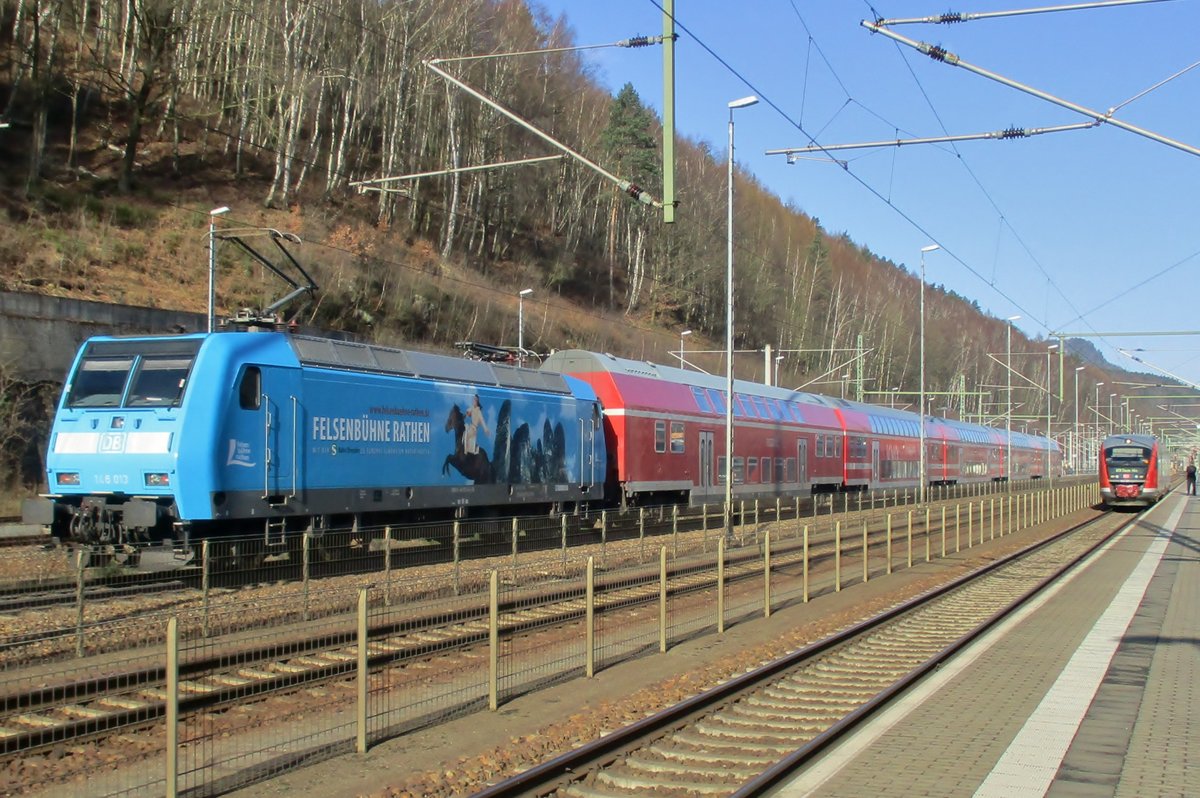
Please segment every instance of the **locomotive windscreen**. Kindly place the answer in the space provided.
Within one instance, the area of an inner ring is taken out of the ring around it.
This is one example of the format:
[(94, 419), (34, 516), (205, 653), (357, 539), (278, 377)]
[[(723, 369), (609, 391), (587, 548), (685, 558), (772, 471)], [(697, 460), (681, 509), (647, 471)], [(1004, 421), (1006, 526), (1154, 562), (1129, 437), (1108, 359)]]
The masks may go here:
[(89, 344), (72, 378), (66, 406), (74, 408), (103, 407), (170, 407), (180, 404), (195, 355), (201, 343), (195, 339), (144, 340), (96, 341)]

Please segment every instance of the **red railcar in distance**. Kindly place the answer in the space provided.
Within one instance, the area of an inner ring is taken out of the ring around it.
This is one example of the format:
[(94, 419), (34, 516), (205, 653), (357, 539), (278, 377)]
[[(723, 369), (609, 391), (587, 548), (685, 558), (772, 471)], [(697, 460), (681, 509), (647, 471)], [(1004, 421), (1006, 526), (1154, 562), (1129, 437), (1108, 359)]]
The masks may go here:
[(1104, 439), (1100, 450), (1098, 466), (1101, 498), (1107, 506), (1129, 506), (1142, 507), (1152, 505), (1165, 496), (1169, 488), (1169, 475), (1164, 469), (1161, 444), (1156, 436), (1141, 434), (1130, 433), (1110, 436)]

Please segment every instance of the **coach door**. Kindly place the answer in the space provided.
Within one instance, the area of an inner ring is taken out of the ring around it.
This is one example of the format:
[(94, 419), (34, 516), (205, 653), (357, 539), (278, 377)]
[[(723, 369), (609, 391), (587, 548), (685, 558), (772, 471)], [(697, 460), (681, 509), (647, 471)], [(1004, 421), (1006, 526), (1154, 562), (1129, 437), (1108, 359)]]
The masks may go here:
[(797, 483), (802, 487), (809, 484), (808, 471), (807, 439), (802, 437), (798, 440), (797, 459)]
[(872, 441), (871, 462), (871, 473), (869, 479), (869, 487), (873, 487), (878, 477), (880, 469), (880, 445), (878, 440)]
[(697, 484), (701, 494), (708, 495), (713, 484), (714, 470), (713, 462), (714, 444), (714, 433), (710, 431), (700, 431), (699, 436), (698, 454), (699, 458), (699, 472)]

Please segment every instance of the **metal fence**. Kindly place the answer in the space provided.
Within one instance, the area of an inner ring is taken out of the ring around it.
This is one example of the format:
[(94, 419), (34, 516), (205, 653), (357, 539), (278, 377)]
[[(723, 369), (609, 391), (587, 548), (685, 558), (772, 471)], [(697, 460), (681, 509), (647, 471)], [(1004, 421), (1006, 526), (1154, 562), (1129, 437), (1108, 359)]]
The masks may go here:
[(8, 635), (0, 641), (0, 689), (6, 713), (0, 724), (8, 733), (6, 755), (23, 757), (6, 789), (14, 793), (113, 795), (213, 795), (337, 753), (350, 751), (467, 713), (497, 708), (513, 697), (671, 648), (676, 644), (926, 561), (944, 557), (1097, 501), (1095, 485), (1077, 485), (1012, 494), (971, 493), (959, 499), (913, 507), (881, 496), (818, 502), (807, 515), (779, 503), (742, 506), (732, 535), (726, 536), (719, 507), (688, 514), (678, 508), (644, 509), (617, 515), (449, 524), (440, 527), (353, 529), (307, 535), (288, 552), (272, 554), (249, 543), (213, 540), (184, 585), (153, 592), (149, 610), (128, 613), (84, 587), (82, 600), (50, 609), (44, 629)]

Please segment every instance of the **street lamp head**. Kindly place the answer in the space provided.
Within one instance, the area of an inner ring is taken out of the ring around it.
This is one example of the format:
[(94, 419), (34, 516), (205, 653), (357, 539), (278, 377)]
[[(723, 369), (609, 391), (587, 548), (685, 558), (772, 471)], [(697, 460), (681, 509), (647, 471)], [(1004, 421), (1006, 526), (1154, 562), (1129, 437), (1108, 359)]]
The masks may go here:
[(692, 331), (689, 329), (680, 332), (680, 336), (681, 338), (692, 334)]
[(209, 214), (212, 218), (218, 216), (228, 213), (231, 209), (227, 206), (221, 206), (210, 211)]
[(941, 249), (940, 245), (933, 244), (925, 247), (922, 247), (920, 251), (923, 253), (927, 253)]
[(1051, 344), (1047, 346), (1048, 351), (1052, 351), (1058, 349), (1058, 344)]
[(758, 96), (751, 95), (749, 96), (734, 100), (728, 103), (728, 107), (732, 110), (751, 106), (757, 104), (759, 100)]
[(1020, 315), (1015, 315), (1007, 318), (1007, 321), (1012, 322), (1018, 320), (1019, 320), (1023, 317)]
[(534, 290), (530, 288), (520, 290), (519, 296), (524, 297), (530, 295)]
[(1079, 366), (1075, 368), (1076, 373), (1077, 372), (1082, 371), (1087, 367), (1085, 366)]

